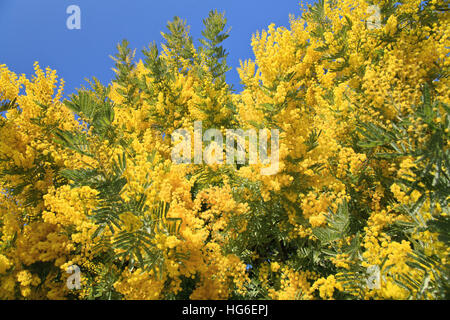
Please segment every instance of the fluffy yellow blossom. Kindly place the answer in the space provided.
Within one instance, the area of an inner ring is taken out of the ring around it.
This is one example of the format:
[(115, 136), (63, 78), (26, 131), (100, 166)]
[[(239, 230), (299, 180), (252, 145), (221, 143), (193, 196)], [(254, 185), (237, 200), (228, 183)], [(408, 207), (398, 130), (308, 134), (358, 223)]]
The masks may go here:
[(2, 274), (6, 272), (6, 270), (8, 270), (12, 264), (10, 260), (6, 257), (4, 255), (0, 254), (0, 274)]

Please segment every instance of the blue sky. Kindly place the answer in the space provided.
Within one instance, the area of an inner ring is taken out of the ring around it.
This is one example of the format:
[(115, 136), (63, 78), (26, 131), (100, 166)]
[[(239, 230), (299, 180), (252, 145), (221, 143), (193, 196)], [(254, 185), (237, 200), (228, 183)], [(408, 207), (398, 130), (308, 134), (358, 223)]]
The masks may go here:
[[(224, 46), (229, 53), (228, 63), (233, 68), (227, 75), (227, 80), (239, 91), (241, 87), (236, 69), (239, 65), (239, 61), (254, 57), (250, 45), (251, 35), (257, 31), (265, 28), (272, 22), (279, 26), (288, 26), (289, 14), (300, 15), (299, 0), (228, 0), (224, 1), (210, 0), (107, 0), (0, 0), (0, 34), (1, 38), (0, 57), (0, 64), (5, 64), (13, 71), (19, 74), (24, 73), (29, 76), (33, 71), (33, 62), (38, 60), (42, 68), (49, 66), (58, 71), (58, 75), (66, 80), (66, 96), (85, 83), (85, 78), (97, 77), (102, 83), (107, 84), (113, 77), (113, 62), (109, 56), (116, 53), (116, 44), (125, 38), (129, 40), (131, 48), (136, 48), (137, 58), (142, 57), (140, 50), (153, 41), (159, 44), (162, 39), (160, 32), (165, 30), (166, 23), (177, 15), (186, 20), (191, 27), (191, 33), (195, 40), (200, 38), (203, 25), (202, 21), (211, 9), (225, 11), (228, 23), (232, 28), (230, 37), (224, 42)], [(69, 30), (66, 26), (66, 21), (69, 16), (66, 12), (68, 5), (78, 5), (81, 10), (81, 30)]]

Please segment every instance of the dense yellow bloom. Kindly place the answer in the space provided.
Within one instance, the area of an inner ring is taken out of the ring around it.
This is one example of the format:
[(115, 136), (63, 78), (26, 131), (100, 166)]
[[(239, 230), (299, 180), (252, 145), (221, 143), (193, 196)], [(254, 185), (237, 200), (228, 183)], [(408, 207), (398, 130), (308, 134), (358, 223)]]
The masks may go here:
[(3, 255), (0, 255), (0, 274), (6, 273), (4, 272), (8, 269), (9, 269), (12, 264), (8, 259), (8, 258)]
[(333, 299), (333, 293), (337, 290), (343, 290), (342, 285), (338, 283), (333, 275), (331, 275), (326, 278), (321, 278), (314, 282), (313, 286), (311, 288), (312, 291), (318, 289), (320, 293), (319, 293), (321, 298), (326, 299)]
[[(423, 166), (412, 151), (425, 149), (435, 138), (431, 132), (448, 133), (448, 116), (443, 106), (434, 106), (432, 120), (413, 117), (423, 99), (450, 103), (448, 68), (449, 42), (449, 13), (435, 10), (446, 3), (441, 0), (432, 0), (435, 23), (425, 24), (418, 15), (419, 0), (403, 0), (379, 28), (368, 27), (368, 2), (361, 0), (325, 1), (319, 22), (311, 11), (305, 11), (300, 18), (291, 17), (288, 28), (272, 24), (252, 37), (251, 44), (256, 59), (243, 61), (238, 71), (245, 89), (233, 94), (222, 73), (220, 60), (203, 47), (194, 48), (181, 20), (176, 20), (177, 37), (165, 36), (162, 53), (152, 46), (145, 61), (132, 62), (134, 55), (122, 47), (115, 68), (117, 79), (107, 88), (93, 80), (92, 89), (84, 89), (63, 104), (64, 80), (58, 81), (56, 71), (34, 64), (35, 75), (28, 79), (0, 64), (0, 104), (12, 105), (0, 122), (0, 298), (48, 299), (87, 298), (162, 299), (185, 298), (198, 299), (261, 298), (281, 299), (334, 299), (353, 295), (363, 299), (406, 299), (422, 292), (400, 286), (398, 280), (407, 276), (415, 281), (434, 280), (430, 267), (412, 268), (415, 246), (423, 246), (425, 255), (447, 266), (449, 248), (427, 224), (448, 215), (448, 208), (425, 199), (413, 216), (404, 211), (432, 192), (423, 184), (416, 184)], [(263, 176), (261, 160), (254, 164), (178, 164), (172, 161), (172, 133), (183, 127), (195, 140), (194, 121), (202, 121), (203, 128), (216, 128), (223, 133), (229, 128), (251, 129), (276, 128), (280, 131), (278, 173)], [(357, 293), (343, 282), (341, 275), (376, 266), (380, 271), (379, 287), (362, 286)], [(368, 146), (360, 129), (361, 123), (377, 126), (378, 131), (396, 130), (409, 121), (390, 145), (381, 140)], [(70, 290), (66, 287), (69, 266), (80, 267), (82, 290)], [(438, 185), (440, 166), (432, 165), (430, 171), (435, 178), (431, 187)], [(392, 150), (404, 150), (410, 154), (395, 158)], [(45, 269), (45, 275), (35, 273), (35, 265)], [(397, 230), (406, 225), (410, 238)], [(421, 88), (431, 86), (428, 99)], [(376, 5), (385, 6), (387, 1), (374, 1)], [(433, 298), (431, 292), (421, 297)]]

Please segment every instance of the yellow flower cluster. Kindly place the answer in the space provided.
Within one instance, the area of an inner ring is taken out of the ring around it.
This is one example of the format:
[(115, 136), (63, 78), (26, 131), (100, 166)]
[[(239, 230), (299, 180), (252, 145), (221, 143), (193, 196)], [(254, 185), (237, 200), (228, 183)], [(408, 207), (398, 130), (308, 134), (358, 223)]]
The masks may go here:
[(0, 274), (2, 274), (6, 272), (11, 266), (12, 264), (9, 260), (8, 258), (3, 255), (0, 255)]
[(307, 300), (312, 299), (312, 295), (310, 294), (311, 286), (308, 280), (308, 272), (296, 272), (288, 267), (284, 267), (281, 271), (281, 277), (280, 290), (269, 289), (269, 295), (272, 299), (287, 300)]
[(314, 282), (314, 283), (311, 288), (311, 291), (319, 290), (319, 294), (322, 299), (326, 299), (333, 300), (333, 295), (336, 289), (337, 290), (343, 290), (343, 289), (342, 285), (338, 282), (336, 281), (335, 276), (331, 275), (326, 278), (321, 278)]

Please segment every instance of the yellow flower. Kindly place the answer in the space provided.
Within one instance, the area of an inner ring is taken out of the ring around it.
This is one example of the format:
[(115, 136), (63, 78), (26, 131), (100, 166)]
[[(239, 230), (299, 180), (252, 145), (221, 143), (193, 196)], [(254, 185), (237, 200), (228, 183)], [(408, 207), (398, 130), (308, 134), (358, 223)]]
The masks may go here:
[(271, 271), (273, 272), (277, 272), (280, 268), (280, 266), (278, 262), (272, 262), (271, 265)]
[(0, 275), (6, 272), (12, 265), (11, 261), (6, 257), (4, 255), (0, 254)]

